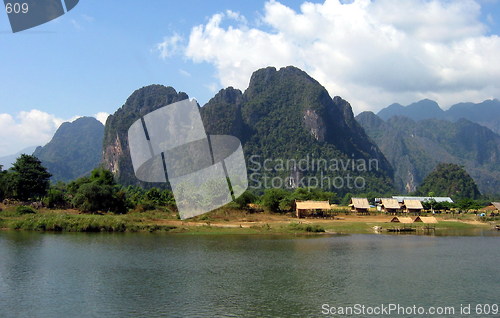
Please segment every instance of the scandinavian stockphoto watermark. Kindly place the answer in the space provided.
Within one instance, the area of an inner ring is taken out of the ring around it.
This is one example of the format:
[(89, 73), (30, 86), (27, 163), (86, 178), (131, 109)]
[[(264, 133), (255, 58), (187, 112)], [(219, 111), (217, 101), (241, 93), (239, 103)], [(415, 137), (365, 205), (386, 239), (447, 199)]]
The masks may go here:
[(79, 0), (4, 0), (5, 10), (8, 16), (11, 28), (14, 33), (29, 29), (45, 23), (62, 16), (65, 12), (69, 12), (71, 10), (78, 4)]
[(365, 189), (366, 185), (365, 173), (371, 172), (379, 170), (379, 159), (333, 158), (317, 158), (310, 153), (305, 156), (297, 159), (269, 158), (264, 158), (258, 155), (253, 155), (248, 158), (248, 167), (250, 184), (250, 188), (256, 189), (277, 188), (296, 188), (300, 187), (307, 188), (337, 189), (360, 190)]
[(139, 180), (147, 182), (169, 182), (172, 189), (181, 220), (192, 217), (211, 211), (232, 201), (243, 193), (248, 186), (246, 165), (241, 144), (236, 137), (225, 135), (207, 135), (200, 114), (197, 101), (187, 99), (163, 107), (146, 114), (132, 124), (128, 131), (128, 138), (130, 153), (135, 175)]

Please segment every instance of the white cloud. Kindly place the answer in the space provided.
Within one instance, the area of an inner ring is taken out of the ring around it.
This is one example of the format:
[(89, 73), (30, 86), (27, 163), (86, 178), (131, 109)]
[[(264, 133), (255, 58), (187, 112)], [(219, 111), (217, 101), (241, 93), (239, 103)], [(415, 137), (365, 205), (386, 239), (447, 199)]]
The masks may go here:
[[(323, 4), (303, 3), (299, 13), (277, 1), (270, 1), (265, 4), (260, 22), (255, 26), (249, 25), (246, 18), (232, 11), (214, 14), (207, 23), (193, 28), (184, 52), (187, 57), (195, 62), (208, 62), (215, 66), (220, 84), (225, 87), (232, 86), (245, 89), (254, 70), (268, 66), (282, 67), (293, 64), (307, 72), (325, 86), (332, 96), (339, 95), (349, 100), (357, 112), (368, 109), (376, 110), (393, 102), (408, 103), (424, 98), (434, 98), (444, 107), (460, 101), (479, 101), (497, 96), (500, 89), (500, 38), (496, 35), (487, 35), (487, 28), (480, 20), (480, 4), (472, 0), (455, 1), (427, 0), (404, 1), (396, 0), (357, 0), (347, 3), (336, 0), (326, 0)], [(171, 46), (177, 46), (180, 42), (171, 38), (159, 44), (165, 46), (164, 58), (170, 56)]]
[(73, 121), (80, 116), (76, 116), (68, 120), (61, 119), (53, 115), (39, 110), (34, 109), (29, 111), (22, 111), (14, 116), (4, 113), (0, 114), (0, 156), (13, 154), (22, 149), (32, 146), (44, 145), (49, 142), (58, 127), (65, 121)]
[(192, 76), (191, 73), (190, 73), (187, 71), (183, 69), (179, 69), (179, 74), (185, 77), (190, 77)]
[(107, 119), (110, 115), (109, 113), (105, 112), (98, 112), (92, 117), (94, 117), (104, 125), (105, 125)]
[(162, 42), (157, 44), (156, 46), (156, 50), (158, 50), (161, 58), (164, 59), (170, 57), (175, 54), (179, 50), (179, 46), (182, 41), (182, 37), (176, 33), (168, 37), (165, 37)]

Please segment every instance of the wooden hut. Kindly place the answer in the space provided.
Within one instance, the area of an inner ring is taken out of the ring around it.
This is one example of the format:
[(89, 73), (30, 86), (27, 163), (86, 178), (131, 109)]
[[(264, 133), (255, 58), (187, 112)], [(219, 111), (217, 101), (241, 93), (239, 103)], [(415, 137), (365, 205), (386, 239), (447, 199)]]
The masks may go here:
[(405, 198), (404, 203), (404, 211), (408, 213), (420, 213), (423, 209), (423, 207), (420, 201), (418, 200), (412, 200), (408, 199), (407, 201)]
[(381, 201), (381, 205), (382, 211), (389, 213), (396, 213), (401, 211), (401, 208), (399, 203), (397, 199), (389, 198), (382, 198)]
[(395, 216), (397, 217), (393, 217), (390, 222), (395, 223), (409, 224), (413, 223), (413, 222), (412, 218), (408, 217), (401, 217)]
[(322, 214), (322, 213), (330, 210), (331, 208), (329, 201), (295, 201), (296, 209), (296, 214), (297, 218), (299, 218), (316, 214)]
[(364, 213), (368, 213), (368, 209), (370, 208), (368, 200), (365, 198), (351, 198), (351, 204), (348, 205), (351, 207), (351, 212)]
[(438, 223), (437, 219), (435, 217), (431, 216), (429, 217), (417, 216), (414, 221), (415, 222), (421, 222), (425, 224), (434, 224)]

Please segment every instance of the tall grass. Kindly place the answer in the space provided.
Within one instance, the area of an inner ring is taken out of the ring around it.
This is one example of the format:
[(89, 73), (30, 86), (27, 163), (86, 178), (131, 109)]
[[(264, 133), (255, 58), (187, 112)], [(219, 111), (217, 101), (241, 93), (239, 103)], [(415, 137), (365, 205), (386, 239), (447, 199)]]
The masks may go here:
[(69, 232), (123, 232), (128, 231), (132, 232), (143, 231), (168, 231), (176, 228), (172, 226), (166, 226), (147, 224), (142, 224), (128, 218), (114, 215), (79, 215), (57, 214), (36, 214), (20, 218), (2, 221), (3, 226), (18, 230), (44, 231)]

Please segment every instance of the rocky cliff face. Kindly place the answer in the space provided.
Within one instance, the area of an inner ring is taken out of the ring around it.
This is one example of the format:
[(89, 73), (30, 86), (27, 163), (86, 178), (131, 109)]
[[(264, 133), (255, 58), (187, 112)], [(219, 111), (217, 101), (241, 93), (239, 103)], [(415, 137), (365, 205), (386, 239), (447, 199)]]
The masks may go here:
[[(200, 109), (201, 114), (207, 133), (233, 135), (241, 140), (245, 154), (249, 175), (256, 171), (251, 159), (261, 161), (268, 159), (275, 163), (281, 160), (325, 160), (330, 164), (331, 160), (336, 160), (346, 165), (347, 169), (329, 170), (324, 166), (322, 171), (310, 166), (308, 171), (297, 171), (297, 167), (274, 167), (265, 173), (268, 177), (307, 176), (319, 177), (323, 173), (325, 178), (344, 178), (354, 166), (350, 161), (359, 160), (377, 160), (376, 171), (363, 172), (366, 183), (363, 188), (334, 187), (330, 184), (322, 187), (339, 193), (365, 191), (369, 188), (384, 190), (391, 190), (391, 166), (374, 143), (369, 140), (364, 131), (354, 119), (350, 105), (339, 97), (332, 99), (324, 87), (304, 72), (294, 67), (288, 67), (279, 70), (268, 68), (256, 71), (251, 78), (249, 87), (244, 93), (231, 87), (222, 90)], [(165, 105), (187, 98), (186, 93), (177, 93), (173, 88), (156, 85), (152, 85), (138, 90), (131, 95), (123, 106), (113, 115), (107, 119), (103, 150), (103, 165), (114, 173), (120, 183), (144, 185), (135, 178), (130, 158), (127, 136), (127, 131), (131, 124), (141, 116)], [(260, 170), (259, 175), (250, 181), (254, 186), (265, 178)], [(280, 185), (275, 184), (271, 186), (286, 186), (284, 180)], [(307, 184), (294, 183), (299, 186), (307, 186)], [(258, 188), (272, 187), (269, 185)]]
[[(242, 142), (247, 161), (252, 157), (275, 162), (280, 160), (287, 162), (309, 158), (328, 161), (337, 160), (345, 163), (349, 160), (377, 161), (379, 170), (368, 173), (365, 179), (370, 181), (370, 187), (379, 184), (378, 189), (384, 191), (390, 189), (392, 168), (376, 145), (370, 141), (362, 128), (355, 120), (349, 103), (339, 97), (331, 98), (325, 88), (304, 72), (294, 67), (288, 67), (278, 70), (270, 67), (257, 71), (252, 75), (248, 89), (243, 93), (231, 88), (222, 90), (201, 109), (204, 122), (208, 132), (212, 134), (232, 134), (238, 136)], [(270, 177), (283, 177), (287, 175), (296, 175), (316, 177), (322, 174), (328, 178), (345, 176), (346, 171), (320, 171), (316, 168), (298, 172), (291, 169), (284, 171), (278, 166), (272, 171), (265, 174)], [(330, 190), (343, 193), (357, 189), (326, 187)], [(248, 161), (249, 174), (258, 165)]]
[[(167, 105), (182, 100), (187, 99), (188, 95), (182, 92), (178, 92), (173, 88), (160, 85), (151, 85), (137, 90), (129, 97), (123, 106), (107, 119), (104, 134), (104, 141), (102, 151), (102, 162), (105, 168), (113, 172), (118, 182), (125, 185), (139, 185), (148, 187), (154, 185), (141, 182), (135, 177), (131, 161), (127, 135), (130, 125), (142, 116), (150, 112)], [(165, 185), (156, 185), (160, 187)]]

